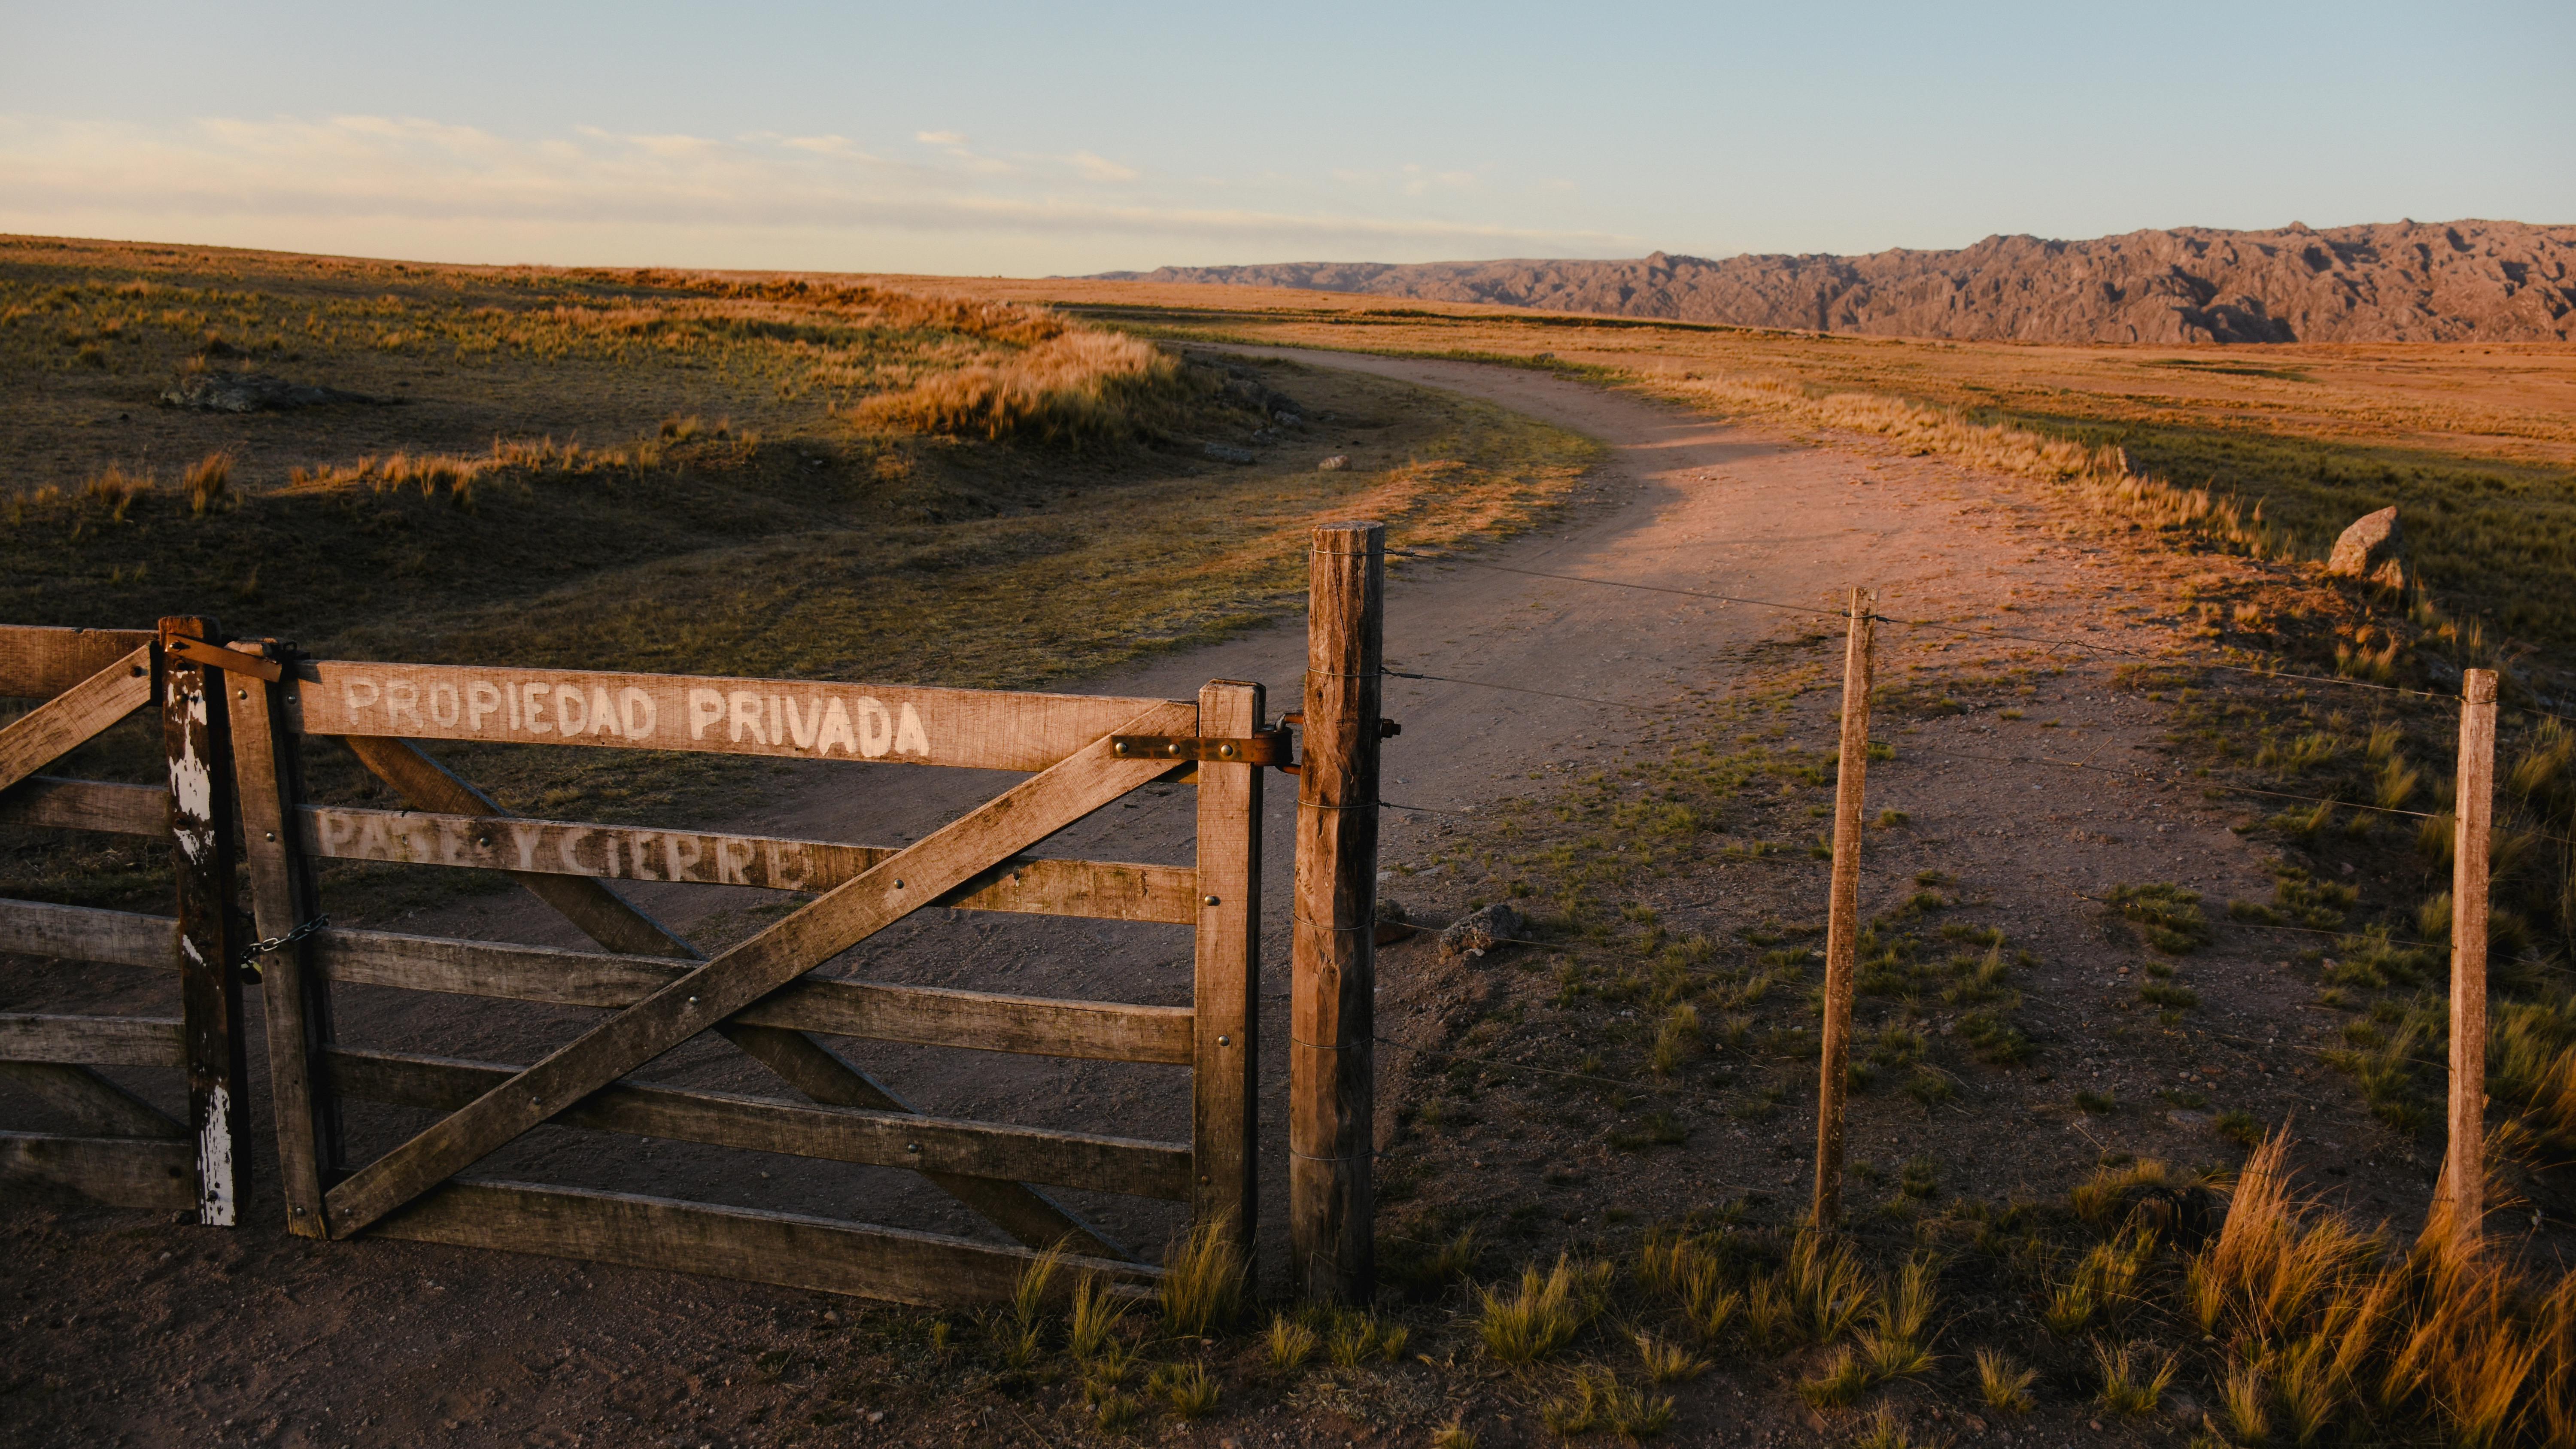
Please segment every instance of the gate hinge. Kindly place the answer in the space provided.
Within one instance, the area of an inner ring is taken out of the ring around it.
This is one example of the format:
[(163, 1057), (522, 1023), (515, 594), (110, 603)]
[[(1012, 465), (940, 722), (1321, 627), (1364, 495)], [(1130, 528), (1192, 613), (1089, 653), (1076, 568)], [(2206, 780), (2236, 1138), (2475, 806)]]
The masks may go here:
[(183, 636), (173, 636), (163, 641), (166, 652), (198, 664), (257, 678), (273, 683), (282, 680), (284, 670), (281, 664), (258, 655)]
[(1244, 738), (1188, 736), (1120, 735), (1111, 737), (1114, 756), (1188, 762), (1243, 763), (1255, 765), (1287, 765), (1291, 759), (1291, 738), (1284, 728), (1271, 728)]

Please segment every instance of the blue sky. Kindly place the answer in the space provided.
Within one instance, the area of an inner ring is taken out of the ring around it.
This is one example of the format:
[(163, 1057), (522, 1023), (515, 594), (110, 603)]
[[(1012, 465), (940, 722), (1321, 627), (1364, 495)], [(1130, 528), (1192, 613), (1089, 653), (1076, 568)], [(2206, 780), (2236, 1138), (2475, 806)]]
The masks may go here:
[(462, 261), (688, 265), (1028, 275), (1229, 262), (1958, 247), (1997, 231), (2075, 238), (2169, 224), (2242, 227), (2473, 217), (2576, 223), (2576, 3), (2039, 5), (1147, 6), (443, 3), (437, 6), (0, 2), (0, 228)]

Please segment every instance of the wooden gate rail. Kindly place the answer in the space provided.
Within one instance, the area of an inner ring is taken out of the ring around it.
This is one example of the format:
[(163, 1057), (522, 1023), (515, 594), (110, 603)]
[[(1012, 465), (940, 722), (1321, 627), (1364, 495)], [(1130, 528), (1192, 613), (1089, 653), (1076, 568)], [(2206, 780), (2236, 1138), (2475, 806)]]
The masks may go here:
[[(266, 976), (291, 1225), (313, 1237), (372, 1233), (698, 1271), (925, 1303), (1007, 1295), (1032, 1253), (958, 1238), (650, 1197), (458, 1178), (456, 1174), (541, 1122), (918, 1171), (1030, 1247), (1067, 1244), (1085, 1265), (1131, 1282), (1155, 1275), (1029, 1184), (1180, 1200), (1249, 1244), (1258, 767), (1231, 761), (1199, 765), (1199, 862), (1176, 867), (1029, 857), (1026, 849), (1141, 785), (1174, 775), (1172, 760), (1124, 757), (1112, 735), (1248, 737), (1262, 725), (1258, 686), (1214, 683), (1194, 702), (781, 681), (296, 660), (273, 685), (237, 689), (231, 706), (258, 928), (271, 936), (315, 918), (314, 862), (344, 858), (500, 870), (538, 894), (608, 949), (586, 952), (330, 928), (278, 954)], [(970, 814), (904, 848), (511, 817), (410, 740), (477, 741), (799, 756), (1021, 771), (1029, 777)], [(1153, 1007), (827, 979), (805, 973), (897, 920), (932, 905), (1193, 926), (1198, 942), (1192, 1007)], [(923, 1116), (838, 1055), (818, 1035), (1193, 1068), (1192, 1141), (1170, 1143)], [(331, 985), (362, 984), (588, 1006), (614, 1014), (543, 1060), (527, 1067), (349, 1047), (331, 1038)], [(812, 891), (820, 897), (710, 961), (610, 890), (611, 878)], [(626, 1073), (707, 1030), (719, 1031), (815, 1101), (811, 1103), (627, 1081)], [(400, 812), (316, 806), (302, 799), (294, 742), (336, 736), (416, 808)], [(349, 1170), (339, 1162), (336, 1103), (378, 1100), (446, 1115), (377, 1161)]]
[[(246, 1100), (232, 919), (231, 759), (222, 714), (211, 706), (223, 687), (224, 670), (176, 652), (187, 641), (222, 642), (211, 620), (165, 619), (159, 632), (0, 627), (0, 695), (44, 701), (0, 731), (0, 823), (169, 838), (178, 882), (176, 917), (0, 899), (0, 953), (178, 970), (182, 1013), (177, 1017), (16, 1014), (0, 1017), (0, 1079), (37, 1097), (73, 1123), (74, 1133), (0, 1132), (0, 1175), (50, 1180), (116, 1206), (194, 1209), (202, 1224), (234, 1226), (243, 1189), (239, 1141)], [(161, 715), (167, 780), (159, 787), (41, 775), (36, 772), (132, 714), (157, 704)], [(190, 1105), (188, 1122), (175, 1120), (93, 1069), (100, 1067), (167, 1067), (186, 1074)]]
[[(823, 891), (844, 884), (895, 854), (896, 848), (773, 837), (432, 812), (305, 806), (298, 809), (299, 842), (307, 854), (319, 858), (466, 867), (591, 878), (731, 885), (774, 890)], [(962, 909), (1195, 925), (1201, 913), (1195, 894), (1197, 873), (1189, 868), (1016, 856), (991, 868), (932, 904)]]
[[(1194, 1060), (1193, 1009), (1043, 998), (837, 979), (804, 979), (779, 989), (731, 1019), (747, 1024), (903, 1043), (1083, 1059), (1190, 1065)], [(320, 933), (306, 954), (329, 981), (624, 1010), (691, 973), (684, 961), (335, 929)]]
[[(593, 1094), (553, 1120), (564, 1125), (860, 1164), (1003, 1178), (1178, 1201), (1190, 1199), (1190, 1154), (1186, 1145), (867, 1110), (790, 1103), (738, 1093), (622, 1082)], [(344, 1047), (328, 1053), (334, 1086), (346, 1097), (451, 1113), (523, 1071), (524, 1067)]]

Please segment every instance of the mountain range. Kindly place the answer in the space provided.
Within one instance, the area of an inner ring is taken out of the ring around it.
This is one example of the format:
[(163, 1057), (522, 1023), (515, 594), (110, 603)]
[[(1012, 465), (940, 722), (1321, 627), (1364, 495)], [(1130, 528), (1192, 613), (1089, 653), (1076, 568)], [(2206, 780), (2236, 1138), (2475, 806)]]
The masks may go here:
[(2158, 229), (2080, 241), (1997, 235), (1958, 250), (1892, 250), (1854, 256), (1755, 254), (1713, 259), (1659, 252), (1633, 261), (1529, 259), (1403, 264), (1317, 262), (1159, 269), (1105, 274), (1101, 280), (1254, 285), (1805, 331), (2057, 343), (2564, 341), (2576, 336), (2576, 227), (2466, 220), (2448, 223), (2395, 222), (2317, 230), (2298, 223), (2276, 230)]

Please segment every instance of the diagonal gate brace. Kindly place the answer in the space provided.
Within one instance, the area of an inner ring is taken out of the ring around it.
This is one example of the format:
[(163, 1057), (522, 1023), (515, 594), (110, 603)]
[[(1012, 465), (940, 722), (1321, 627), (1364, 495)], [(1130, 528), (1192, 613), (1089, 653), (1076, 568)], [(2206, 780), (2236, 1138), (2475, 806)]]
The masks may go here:
[(0, 790), (16, 784), (153, 700), (152, 646), (146, 644), (0, 729)]
[[(568, 1107), (926, 905), (980, 873), (1160, 776), (1169, 762), (1119, 759), (1106, 736), (928, 836), (606, 1021), (350, 1177), (326, 1194), (327, 1227), (334, 1238), (353, 1235)], [(1150, 709), (1118, 733), (1178, 734), (1196, 727), (1194, 704), (1176, 703)]]
[[(916, 1110), (888, 1087), (808, 1033), (735, 1021), (716, 1030), (806, 1096), (825, 1105), (911, 1113)], [(1114, 1259), (1131, 1259), (1129, 1252), (1040, 1188), (1007, 1180), (925, 1170), (921, 1176), (1022, 1243), (1039, 1249), (1063, 1244), (1073, 1254)], [(588, 877), (514, 872), (507, 873), (607, 949), (628, 954), (703, 960), (700, 951), (602, 882)], [(508, 817), (500, 805), (406, 741), (387, 736), (348, 736), (341, 739), (367, 769), (392, 786), (416, 808), (465, 815)]]

